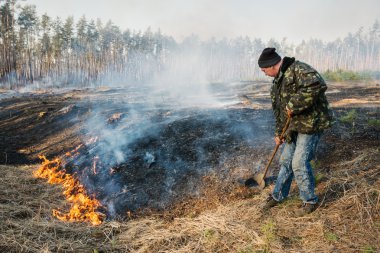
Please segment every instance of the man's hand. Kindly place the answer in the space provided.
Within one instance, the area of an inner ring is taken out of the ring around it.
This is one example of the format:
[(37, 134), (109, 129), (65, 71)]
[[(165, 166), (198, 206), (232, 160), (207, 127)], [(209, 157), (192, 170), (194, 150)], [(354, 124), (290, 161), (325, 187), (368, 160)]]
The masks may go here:
[(284, 138), (282, 139), (281, 140), (279, 136), (276, 136), (275, 139), (276, 145), (280, 146), (285, 140)]

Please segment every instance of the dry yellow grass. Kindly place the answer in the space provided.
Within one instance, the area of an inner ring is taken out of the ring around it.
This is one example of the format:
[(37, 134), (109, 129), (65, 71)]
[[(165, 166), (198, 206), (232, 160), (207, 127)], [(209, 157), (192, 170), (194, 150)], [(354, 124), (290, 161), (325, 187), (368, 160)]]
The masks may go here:
[(380, 170), (378, 160), (379, 150), (373, 149), (364, 150), (351, 160), (334, 165), (335, 168), (318, 187), (318, 193), (321, 198), (321, 206), (313, 213), (304, 217), (296, 218), (293, 213), (299, 203), (296, 195), (264, 215), (259, 207), (270, 191), (269, 187), (261, 193), (245, 200), (237, 200), (225, 206), (220, 205), (215, 209), (205, 211), (195, 217), (179, 217), (169, 221), (154, 216), (125, 221), (106, 221), (98, 227), (85, 223), (71, 223), (58, 221), (52, 215), (52, 209), (67, 209), (67, 204), (63, 197), (59, 186), (49, 185), (41, 179), (33, 178), (32, 173), (35, 167), (0, 166), (0, 252), (241, 252), (376, 252), (380, 250)]

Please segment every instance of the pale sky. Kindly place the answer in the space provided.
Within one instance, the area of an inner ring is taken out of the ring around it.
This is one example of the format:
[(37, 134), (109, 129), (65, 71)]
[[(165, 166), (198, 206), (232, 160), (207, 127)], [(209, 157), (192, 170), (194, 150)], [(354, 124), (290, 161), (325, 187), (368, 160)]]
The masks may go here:
[(163, 34), (172, 36), (179, 41), (190, 34), (196, 34), (202, 39), (208, 39), (212, 37), (219, 39), (223, 37), (232, 38), (239, 36), (248, 36), (252, 38), (260, 38), (266, 41), (272, 38), (279, 40), (286, 37), (287, 41), (298, 43), (303, 39), (317, 38), (329, 41), (344, 37), (350, 32), (356, 32), (361, 26), (366, 30), (373, 25), (376, 19), (380, 20), (380, 0), (242, 0), (26, 0), (26, 4), (35, 4), (39, 15), (46, 13), (50, 16), (54, 17), (58, 16), (64, 19), (72, 14), (76, 22), (83, 14), (89, 19), (95, 19), (99, 18), (105, 23), (110, 20), (122, 29), (140, 30), (144, 31), (149, 27), (156, 32), (159, 27)]

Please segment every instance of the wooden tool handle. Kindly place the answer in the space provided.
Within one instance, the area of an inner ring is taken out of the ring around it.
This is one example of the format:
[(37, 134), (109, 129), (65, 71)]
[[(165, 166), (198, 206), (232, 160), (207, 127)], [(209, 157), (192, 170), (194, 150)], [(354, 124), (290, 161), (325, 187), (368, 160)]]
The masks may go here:
[[(279, 146), (282, 144), (276, 144), (276, 146), (267, 165), (264, 171), (263, 178), (263, 179), (265, 178), (268, 171), (268, 169), (273, 160), (273, 159), (279, 148)], [(282, 140), (290, 124), (291, 117), (288, 117), (285, 125), (280, 136), (280, 140)]]
[(283, 139), (284, 136), (286, 131), (287, 131), (288, 128), (290, 124), (291, 117), (288, 117), (286, 123), (280, 136), (280, 139)]

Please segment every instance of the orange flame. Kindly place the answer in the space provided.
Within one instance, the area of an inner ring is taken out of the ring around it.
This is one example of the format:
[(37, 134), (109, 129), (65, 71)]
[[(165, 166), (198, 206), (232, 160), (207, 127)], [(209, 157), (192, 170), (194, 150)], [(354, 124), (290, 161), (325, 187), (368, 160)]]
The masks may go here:
[(44, 156), (39, 156), (40, 159), (43, 159), (43, 162), (39, 169), (33, 173), (35, 177), (42, 178), (46, 178), (50, 184), (62, 184), (64, 189), (64, 194), (66, 198), (73, 205), (68, 213), (63, 213), (57, 210), (53, 210), (53, 216), (57, 217), (59, 220), (72, 222), (75, 221), (86, 221), (90, 222), (94, 225), (100, 225), (105, 215), (95, 211), (101, 205), (99, 201), (95, 199), (91, 199), (87, 194), (83, 186), (71, 175), (67, 173), (63, 170), (58, 170), (61, 165), (61, 160), (57, 158), (51, 161)]

